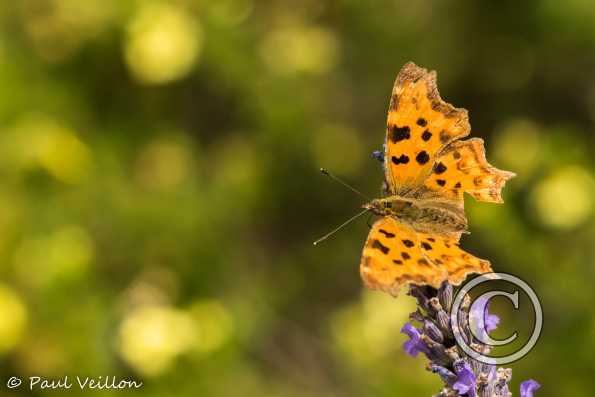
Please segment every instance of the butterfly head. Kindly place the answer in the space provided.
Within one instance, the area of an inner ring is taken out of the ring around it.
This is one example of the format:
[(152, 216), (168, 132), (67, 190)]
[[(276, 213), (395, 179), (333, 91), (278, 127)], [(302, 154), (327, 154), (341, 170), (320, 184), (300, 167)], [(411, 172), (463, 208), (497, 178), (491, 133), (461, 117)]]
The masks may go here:
[(385, 199), (375, 199), (371, 201), (362, 205), (362, 208), (366, 209), (373, 213), (377, 215), (382, 215), (380, 216), (386, 215), (392, 213), (392, 205), (393, 203)]
[(406, 216), (415, 208), (411, 200), (397, 196), (392, 196), (385, 198), (375, 199), (361, 206), (374, 214), (381, 216)]

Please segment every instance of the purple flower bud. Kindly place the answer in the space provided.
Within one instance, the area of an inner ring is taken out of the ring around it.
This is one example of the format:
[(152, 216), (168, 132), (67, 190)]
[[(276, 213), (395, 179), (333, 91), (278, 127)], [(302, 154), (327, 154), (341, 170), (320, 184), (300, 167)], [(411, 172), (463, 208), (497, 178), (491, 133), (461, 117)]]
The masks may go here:
[(539, 383), (534, 380), (530, 379), (521, 383), (520, 388), (520, 397), (533, 397), (534, 392), (542, 386)]
[(498, 368), (496, 372), (496, 381), (494, 385), (495, 391), (497, 395), (510, 396), (511, 394), (508, 387), (508, 383), (512, 377), (512, 370), (509, 368)]
[(451, 386), (461, 395), (467, 394), (470, 397), (477, 397), (476, 390), (476, 379), (475, 375), (472, 371), (468, 363), (463, 360), (459, 360), (454, 363), (454, 368), (457, 378), (456, 382)]
[(450, 361), (455, 361), (459, 359), (460, 357), (457, 346), (453, 346), (445, 350), (447, 356), (449, 357)]
[(415, 312), (410, 313), (409, 318), (414, 321), (417, 321), (421, 323), (424, 321), (424, 316), (418, 308)]
[(441, 343), (445, 340), (444, 339), (442, 332), (440, 330), (432, 321), (426, 320), (424, 323), (423, 330), (424, 328), (424, 333), (427, 335), (436, 342)]
[(435, 313), (436, 313), (443, 309), (438, 298), (436, 297), (432, 297), (429, 301), (428, 303), (431, 310), (432, 311)]
[(443, 309), (446, 311), (449, 311), (451, 307), (453, 299), (453, 288), (451, 284), (446, 281), (445, 281), (440, 288), (438, 292), (438, 297)]
[(407, 354), (411, 355), (412, 357), (416, 357), (419, 352), (421, 352), (428, 355), (430, 351), (421, 339), (421, 335), (417, 329), (410, 323), (406, 323), (401, 329), (401, 333), (408, 335), (410, 339), (403, 344), (403, 347)]
[(452, 372), (446, 368), (438, 365), (433, 364), (430, 366), (430, 370), (434, 373), (437, 373), (445, 383), (450, 385), (454, 384), (457, 380), (457, 376)]
[(469, 343), (470, 339), (470, 332), (467, 312), (462, 310), (461, 310), (459, 315), (458, 318), (458, 329), (459, 333), (462, 337), (465, 342), (465, 343)]
[(453, 337), (452, 330), (450, 326), (450, 320), (448, 315), (444, 310), (440, 310), (437, 314), (436, 316), (438, 325), (443, 333), (443, 335), (445, 335), (450, 338), (452, 338)]
[(491, 381), (490, 374), (489, 372), (480, 373), (477, 379), (478, 392), (480, 397), (494, 397), (494, 386)]
[(493, 396), (492, 389), (489, 385), (479, 386), (479, 396), (482, 397), (491, 397)]
[(428, 302), (429, 298), (425, 295), (423, 291), (420, 287), (413, 285), (411, 285), (409, 290), (408, 295), (412, 296), (416, 298), (418, 302), (418, 305), (424, 309), (425, 310), (429, 310)]
[(449, 365), (452, 361), (446, 352), (446, 349), (444, 345), (433, 340), (426, 334), (422, 334), (421, 339), (429, 350), (429, 354), (427, 356), (430, 360), (438, 364), (445, 365)]

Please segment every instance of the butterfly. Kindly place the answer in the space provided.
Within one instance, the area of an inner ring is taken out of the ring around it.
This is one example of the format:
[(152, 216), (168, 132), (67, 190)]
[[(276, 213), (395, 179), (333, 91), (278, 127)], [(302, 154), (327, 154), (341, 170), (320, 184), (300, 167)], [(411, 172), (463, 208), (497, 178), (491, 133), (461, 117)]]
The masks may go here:
[(479, 138), (460, 140), (470, 134), (470, 127), (467, 110), (454, 107), (441, 99), (436, 84), (436, 72), (421, 68), (410, 62), (403, 66), (396, 79), (390, 101), (384, 147), (385, 197), (366, 203), (364, 208), (382, 217), (372, 225), (362, 253), (360, 272), (365, 285), (370, 288), (384, 291), (396, 296), (401, 287), (408, 284), (427, 285), (438, 288), (444, 280), (458, 286), (469, 274), (491, 272), (491, 264), (486, 260), (478, 258), (459, 248), (460, 236), (467, 231), (467, 219), (464, 212), (464, 192), (481, 201), (502, 204), (501, 190), (508, 179), (515, 177), (514, 173), (497, 169), (487, 162), (483, 140)]

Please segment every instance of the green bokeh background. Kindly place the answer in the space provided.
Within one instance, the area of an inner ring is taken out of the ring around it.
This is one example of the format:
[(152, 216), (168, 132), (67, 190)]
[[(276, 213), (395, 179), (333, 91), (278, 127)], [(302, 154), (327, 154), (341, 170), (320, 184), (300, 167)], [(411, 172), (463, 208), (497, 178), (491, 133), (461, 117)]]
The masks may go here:
[[(190, 0), (168, 1), (90, 0), (20, 0), (0, 2), (0, 396), (41, 395), (48, 391), (5, 388), (8, 377), (113, 376), (144, 381), (141, 391), (103, 390), (95, 395), (308, 397), (313, 396), (429, 396), (440, 388), (438, 377), (424, 371), (424, 359), (405, 356), (399, 331), (414, 303), (363, 290), (358, 274), (359, 254), (368, 229), (363, 218), (315, 249), (310, 243), (355, 212), (362, 200), (318, 174), (318, 167), (327, 167), (370, 195), (377, 195), (382, 178), (380, 166), (369, 154), (382, 144), (388, 99), (396, 73), (408, 60), (438, 71), (441, 94), (448, 102), (469, 109), (473, 134), (485, 139), (489, 161), (519, 175), (506, 186), (504, 206), (465, 201), (472, 232), (462, 240), (467, 250), (491, 261), (495, 270), (516, 273), (535, 287), (545, 310), (545, 326), (540, 341), (528, 357), (512, 365), (515, 396), (521, 379), (535, 378), (543, 385), (537, 396), (593, 396), (595, 331), (593, 320), (594, 251), (595, 7), (590, 1), (322, 1)], [(523, 322), (504, 301), (495, 307), (508, 331)], [(74, 388), (53, 393), (76, 396), (88, 393)]]

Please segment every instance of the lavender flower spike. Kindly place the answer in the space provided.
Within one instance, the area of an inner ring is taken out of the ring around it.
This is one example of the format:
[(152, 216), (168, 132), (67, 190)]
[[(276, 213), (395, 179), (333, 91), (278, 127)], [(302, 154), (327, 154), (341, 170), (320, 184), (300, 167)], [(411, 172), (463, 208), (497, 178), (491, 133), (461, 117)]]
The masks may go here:
[[(424, 353), (429, 362), (426, 369), (438, 375), (445, 385), (434, 397), (512, 397), (509, 386), (513, 371), (509, 368), (498, 367), (493, 363), (476, 361), (465, 354), (454, 338), (448, 312), (452, 309), (453, 286), (444, 281), (439, 289), (423, 286), (410, 285), (409, 294), (417, 299), (417, 310), (410, 314), (411, 321), (420, 324), (419, 329), (407, 322), (400, 331), (410, 337), (404, 345), (405, 352), (415, 357), (420, 352)], [(473, 349), (486, 355), (490, 354), (491, 346), (483, 344), (480, 338), (496, 328), (500, 320), (497, 316), (488, 312), (487, 308), (489, 300), (485, 298), (476, 300), (472, 305), (468, 296), (469, 304), (460, 307), (459, 319), (465, 319), (459, 326), (464, 335), (469, 341)], [(533, 393), (541, 386), (536, 381), (528, 380), (521, 384), (520, 397), (533, 397)]]
[(533, 397), (533, 392), (538, 389), (539, 389), (541, 385), (539, 383), (534, 380), (530, 379), (521, 383), (520, 388), (520, 396), (523, 397)]
[(415, 358), (419, 352), (421, 352), (427, 355), (429, 354), (429, 349), (421, 339), (421, 335), (417, 329), (410, 323), (406, 323), (401, 329), (401, 333), (407, 334), (411, 338), (402, 345), (407, 354)]

